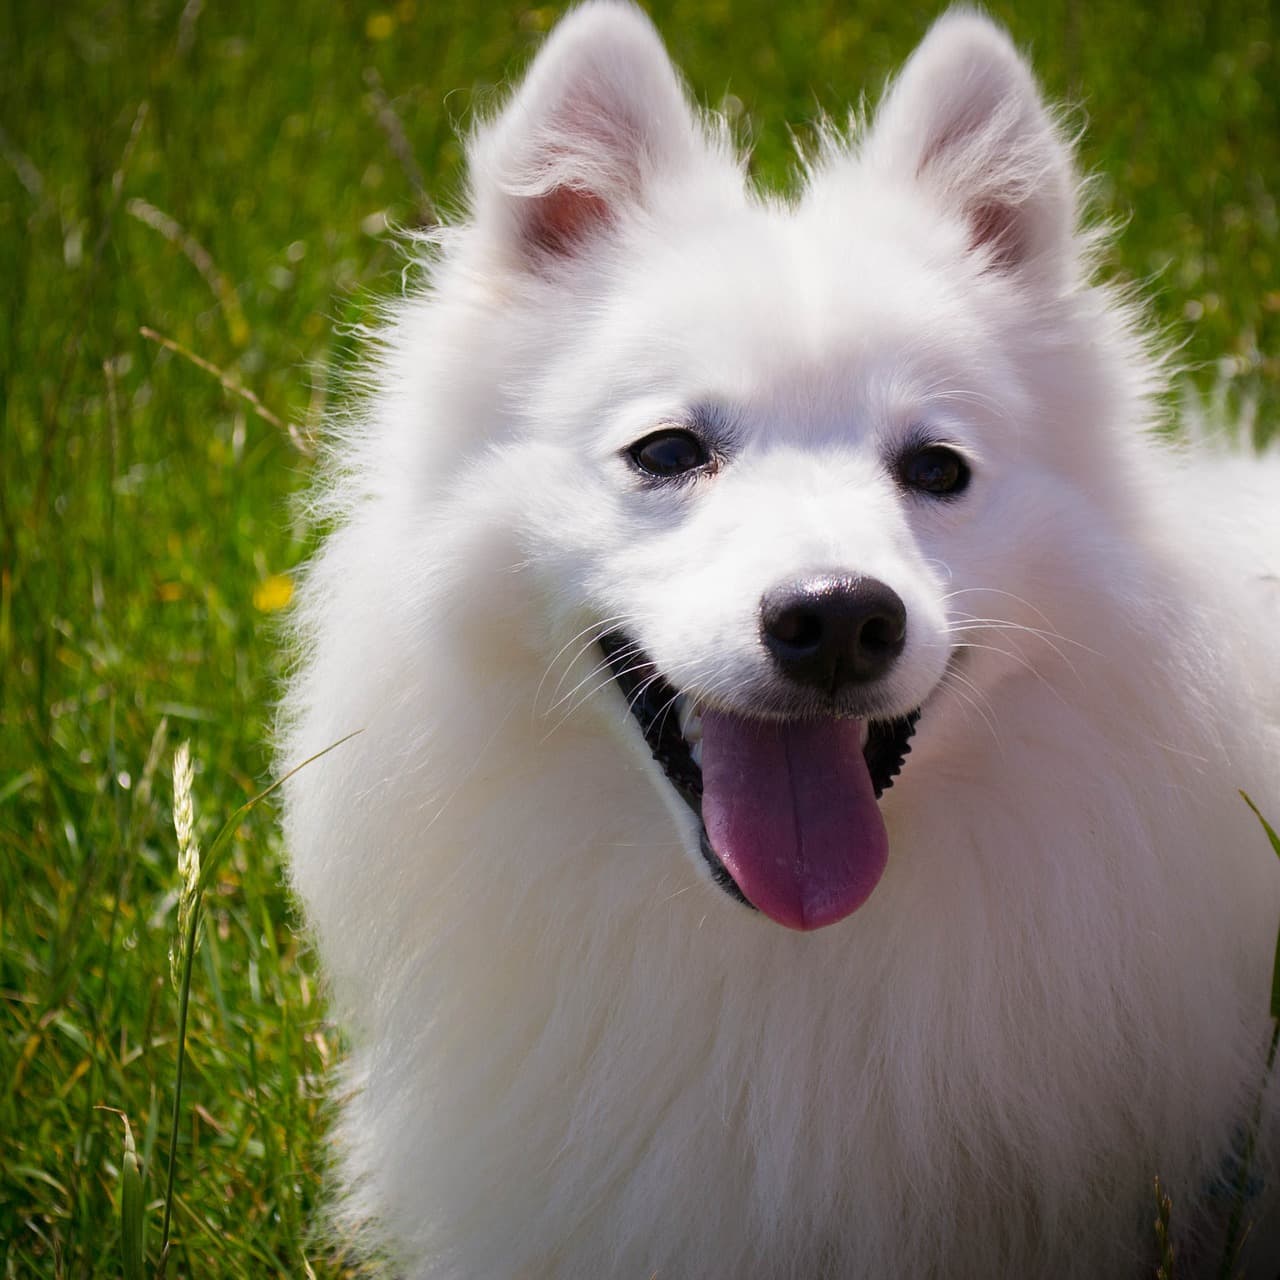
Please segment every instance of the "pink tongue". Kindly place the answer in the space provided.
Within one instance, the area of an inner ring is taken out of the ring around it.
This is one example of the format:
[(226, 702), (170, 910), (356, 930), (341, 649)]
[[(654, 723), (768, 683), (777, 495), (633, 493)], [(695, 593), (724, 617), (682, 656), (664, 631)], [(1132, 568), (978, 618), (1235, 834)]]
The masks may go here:
[(862, 721), (833, 718), (810, 722), (772, 722), (707, 711), (703, 716), (703, 821), (713, 849), (750, 903), (779, 923), (798, 930), (812, 930), (838, 921), (862, 906), (878, 882), (888, 859), (887, 835), (862, 751)]

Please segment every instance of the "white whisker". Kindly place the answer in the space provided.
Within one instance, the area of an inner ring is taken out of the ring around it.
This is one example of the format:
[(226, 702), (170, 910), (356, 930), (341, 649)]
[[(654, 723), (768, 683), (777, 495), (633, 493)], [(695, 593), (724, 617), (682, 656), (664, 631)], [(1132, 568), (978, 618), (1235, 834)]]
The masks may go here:
[(972, 709), (983, 722), (990, 733), (997, 749), (1003, 752), (1003, 745), (996, 729), (995, 723), (982, 704), (987, 702), (986, 695), (973, 683), (953, 669), (948, 669), (940, 682), (940, 687), (946, 688), (951, 694)]

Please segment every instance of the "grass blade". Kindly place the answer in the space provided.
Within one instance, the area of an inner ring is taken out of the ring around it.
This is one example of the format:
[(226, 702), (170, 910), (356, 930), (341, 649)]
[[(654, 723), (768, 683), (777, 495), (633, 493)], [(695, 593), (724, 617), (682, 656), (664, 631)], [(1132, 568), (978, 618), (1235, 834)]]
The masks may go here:
[(121, 1243), (124, 1280), (143, 1280), (144, 1270), (144, 1190), (142, 1173), (128, 1116), (122, 1116), (125, 1132), (121, 1210)]
[[(1270, 1012), (1273, 1018), (1280, 1020), (1280, 932), (1278, 932), (1276, 948), (1273, 964), (1273, 978), (1271, 992)], [(1280, 836), (1270, 824), (1247, 793), (1240, 791), (1241, 796), (1257, 818), (1268, 838), (1274, 852), (1280, 858)]]
[(123, 1280), (144, 1280), (145, 1270), (145, 1200), (143, 1175), (129, 1119), (125, 1112), (116, 1108), (98, 1105), (95, 1109), (110, 1112), (121, 1117), (124, 1125), (124, 1149), (121, 1170), (121, 1260)]
[[(1241, 1159), (1227, 1228), (1224, 1252), (1218, 1280), (1231, 1280), (1243, 1240), (1241, 1231), (1248, 1192), (1250, 1174), (1262, 1117), (1262, 1107), (1266, 1084), (1272, 1072), (1280, 1043), (1280, 933), (1278, 933), (1273, 969), (1270, 1010), (1274, 1025), (1263, 1077)], [(1241, 796), (1259, 821), (1276, 855), (1280, 858), (1280, 837), (1247, 793), (1240, 791)]]
[(356, 729), (301, 762), (236, 809), (220, 829), (203, 860), (198, 881), (198, 892), (203, 893), (225, 854), (231, 838), (243, 817), (297, 773), (361, 733), (363, 729)]
[(1240, 791), (1241, 796), (1257, 818), (1267, 835), (1274, 852), (1280, 857), (1280, 836), (1262, 814), (1248, 794), (1244, 791)]

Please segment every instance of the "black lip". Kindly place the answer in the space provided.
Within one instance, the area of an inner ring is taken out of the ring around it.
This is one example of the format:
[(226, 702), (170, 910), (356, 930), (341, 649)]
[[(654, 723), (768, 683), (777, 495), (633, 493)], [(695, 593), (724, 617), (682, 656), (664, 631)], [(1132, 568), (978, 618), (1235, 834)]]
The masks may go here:
[[(638, 644), (621, 631), (607, 633), (598, 641), (615, 679), (653, 755), (673, 787), (697, 817), (700, 825), (700, 849), (714, 880), (730, 897), (755, 910), (714, 850), (702, 821), (701, 808), (703, 785), (701, 769), (693, 759), (678, 722), (674, 707), (681, 692), (672, 686)], [(911, 748), (910, 741), (920, 714), (918, 709), (901, 718), (868, 721), (868, 740), (863, 750), (877, 799), (893, 785)]]

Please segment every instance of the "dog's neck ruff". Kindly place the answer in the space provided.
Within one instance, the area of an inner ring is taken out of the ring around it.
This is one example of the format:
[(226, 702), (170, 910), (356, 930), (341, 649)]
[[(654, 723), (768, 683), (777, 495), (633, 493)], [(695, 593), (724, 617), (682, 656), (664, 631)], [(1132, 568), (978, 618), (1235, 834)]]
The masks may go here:
[(843, 716), (771, 719), (709, 709), (701, 713), (689, 697), (672, 686), (642, 649), (622, 632), (613, 631), (599, 641), (615, 679), (666, 779), (700, 820), (700, 847), (715, 882), (729, 895), (790, 928), (810, 930), (841, 920), (862, 905), (878, 883), (888, 857), (887, 833), (876, 802), (901, 770), (919, 712), (891, 721), (866, 721)]

